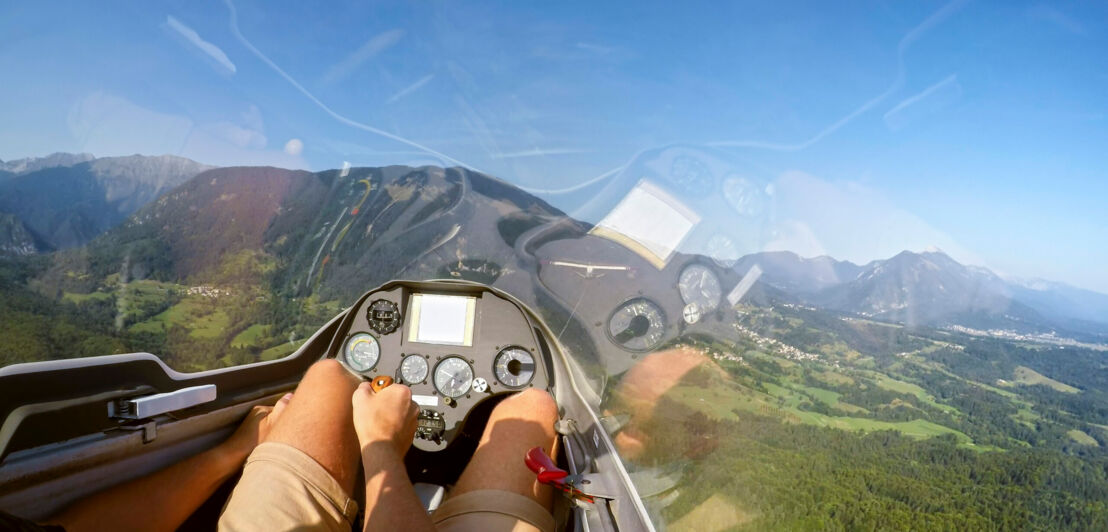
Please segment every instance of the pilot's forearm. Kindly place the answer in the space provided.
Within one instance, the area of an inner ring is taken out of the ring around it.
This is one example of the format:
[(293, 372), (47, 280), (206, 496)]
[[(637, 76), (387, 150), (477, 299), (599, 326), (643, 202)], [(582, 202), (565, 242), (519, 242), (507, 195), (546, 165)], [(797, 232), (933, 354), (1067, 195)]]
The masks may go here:
[(174, 531), (224, 482), (242, 465), (248, 453), (229, 443), (225, 443), (158, 471), (98, 493), (80, 501), (47, 521), (52, 524), (61, 524), (68, 531), (95, 530), (117, 530)]
[(366, 483), (365, 490), (366, 494), (364, 530), (402, 530), (406, 532), (427, 531), (434, 531), (434, 526), (418, 497), (408, 477), (401, 457), (390, 443), (383, 441), (364, 445), (362, 449), (362, 459), (365, 472)]

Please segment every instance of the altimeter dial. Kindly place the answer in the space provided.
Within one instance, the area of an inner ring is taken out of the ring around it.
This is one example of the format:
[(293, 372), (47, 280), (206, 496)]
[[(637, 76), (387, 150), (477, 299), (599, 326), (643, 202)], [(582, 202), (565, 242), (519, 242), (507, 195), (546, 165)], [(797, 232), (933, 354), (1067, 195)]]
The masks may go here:
[(473, 370), (469, 363), (457, 356), (450, 356), (439, 362), (434, 371), (433, 381), (437, 391), (446, 397), (457, 398), (462, 396), (469, 392), (474, 376)]
[(722, 294), (720, 282), (718, 278), (712, 270), (703, 264), (694, 263), (685, 267), (679, 275), (678, 286), (681, 298), (687, 304), (694, 304), (702, 313), (714, 310), (717, 306)]

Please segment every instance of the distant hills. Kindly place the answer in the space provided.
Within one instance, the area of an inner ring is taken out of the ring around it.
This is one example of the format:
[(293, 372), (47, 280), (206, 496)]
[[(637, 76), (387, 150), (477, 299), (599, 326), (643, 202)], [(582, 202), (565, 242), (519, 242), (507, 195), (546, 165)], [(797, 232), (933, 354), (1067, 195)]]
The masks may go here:
[(938, 326), (955, 324), (975, 328), (997, 328), (1039, 332), (1055, 329), (1083, 332), (1103, 332), (1108, 329), (1108, 295), (1080, 289), (1061, 283), (1039, 281), (1032, 283), (1008, 281), (985, 268), (960, 264), (941, 251), (912, 252), (904, 251), (889, 259), (873, 261), (862, 266), (828, 257), (802, 258), (791, 252), (763, 252), (743, 257), (736, 267), (743, 273), (756, 263), (763, 272), (760, 280), (804, 302), (823, 308), (853, 313), (877, 319), (914, 325)]
[(0, 214), (5, 215), (3, 223), (4, 231), (0, 231), (0, 254), (22, 254), (81, 246), (98, 235), (117, 225), (144, 205), (210, 167), (184, 158), (169, 155), (96, 158), (88, 154), (70, 154), (59, 153), (44, 157), (0, 163), (0, 168), (5, 172), (0, 179)]
[(36, 157), (24, 158), (5, 162), (0, 160), (0, 172), (4, 172), (17, 175), (32, 172), (46, 168), (61, 167), (69, 167), (77, 164), (94, 160), (96, 157), (88, 153), (73, 154), (69, 153), (58, 152), (42, 157)]

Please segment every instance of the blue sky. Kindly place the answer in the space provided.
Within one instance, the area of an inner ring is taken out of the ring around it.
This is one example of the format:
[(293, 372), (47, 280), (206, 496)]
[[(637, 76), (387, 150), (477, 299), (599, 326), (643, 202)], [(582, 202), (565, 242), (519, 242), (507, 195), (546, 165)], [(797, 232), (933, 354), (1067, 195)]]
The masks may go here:
[[(304, 2), (179, 2), (28, 4), (0, 6), (0, 160), (72, 150), (106, 155), (174, 153), (212, 164), (268, 164), (315, 169), (382, 164), (465, 164), (526, 187), (548, 190), (571, 187), (623, 166), (643, 150), (679, 143), (726, 151), (777, 186), (781, 227), (802, 228), (777, 243), (808, 255), (821, 253), (861, 262), (935, 244), (964, 262), (985, 265), (1006, 275), (1049, 278), (1108, 293), (1108, 34), (1108, 5), (1002, 2), (757, 3), (638, 2), (620, 6), (565, 2), (479, 4), (455, 2), (362, 2), (326, 9)], [(571, 193), (546, 196), (568, 212), (577, 200)]]

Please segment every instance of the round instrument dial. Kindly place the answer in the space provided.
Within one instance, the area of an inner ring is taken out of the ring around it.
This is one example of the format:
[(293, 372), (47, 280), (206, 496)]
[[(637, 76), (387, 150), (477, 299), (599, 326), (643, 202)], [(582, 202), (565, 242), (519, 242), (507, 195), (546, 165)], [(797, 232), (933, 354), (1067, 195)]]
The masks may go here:
[(706, 196), (711, 192), (713, 179), (711, 172), (705, 163), (690, 155), (680, 155), (675, 158), (671, 165), (670, 173), (666, 176), (668, 180), (691, 196), (700, 197)]
[(401, 316), (397, 304), (391, 301), (383, 299), (379, 299), (372, 302), (367, 311), (367, 320), (373, 330), (382, 335), (386, 335), (396, 331), (400, 324)]
[(344, 358), (347, 364), (355, 371), (362, 372), (373, 370), (376, 365), (380, 357), (380, 347), (376, 339), (371, 335), (367, 333), (359, 333), (350, 337), (346, 342), (344, 349)]
[(474, 374), (471, 366), (462, 358), (455, 356), (444, 358), (435, 368), (433, 381), (437, 391), (447, 397), (455, 398), (465, 395), (470, 389)]
[(608, 321), (607, 332), (612, 341), (626, 349), (633, 351), (648, 351), (656, 347), (663, 341), (666, 324), (664, 312), (657, 304), (645, 298), (640, 297), (627, 301), (615, 310)]
[(525, 349), (513, 346), (501, 350), (497, 355), (494, 361), (494, 371), (497, 381), (509, 388), (518, 388), (529, 384), (534, 376), (535, 370), (535, 362), (533, 356)]
[(403, 359), (400, 367), (401, 377), (404, 383), (409, 385), (421, 383), (427, 378), (429, 370), (429, 365), (426, 358), (420, 355), (409, 355)]
[(715, 309), (718, 304), (722, 294), (720, 282), (717, 276), (705, 265), (693, 263), (683, 269), (679, 276), (678, 286), (681, 298), (686, 304), (694, 304), (702, 312), (708, 312)]
[(748, 217), (760, 216), (765, 208), (766, 198), (764, 190), (755, 181), (736, 175), (730, 175), (724, 181), (721, 188), (726, 201), (738, 214)]
[(722, 268), (728, 269), (734, 266), (740, 257), (738, 249), (734, 242), (727, 236), (723, 234), (716, 234), (708, 239), (706, 246), (706, 251), (713, 261)]
[(689, 303), (684, 308), (682, 312), (683, 319), (686, 323), (691, 325), (697, 323), (700, 319), (701, 315), (701, 311), (696, 303)]

